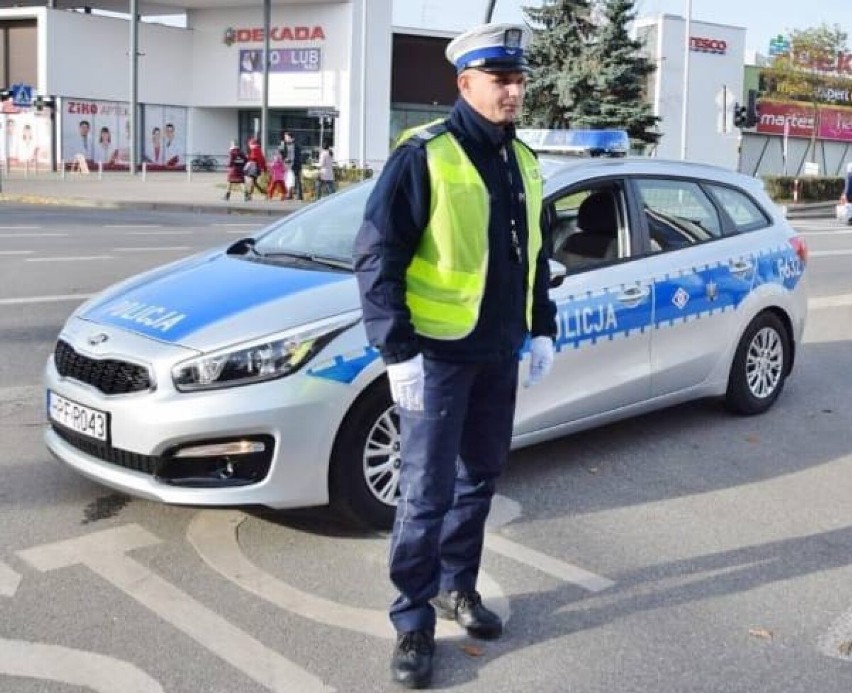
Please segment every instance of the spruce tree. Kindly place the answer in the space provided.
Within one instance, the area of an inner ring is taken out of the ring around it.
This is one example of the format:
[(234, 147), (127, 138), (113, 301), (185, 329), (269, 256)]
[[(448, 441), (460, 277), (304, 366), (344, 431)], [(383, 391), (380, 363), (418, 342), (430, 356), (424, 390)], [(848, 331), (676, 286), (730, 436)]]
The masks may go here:
[(525, 124), (532, 127), (553, 128), (569, 128), (573, 115), (590, 95), (589, 81), (593, 76), (588, 70), (584, 59), (587, 54), (589, 41), (594, 32), (591, 16), (590, 0), (546, 0), (541, 7), (523, 7), (524, 12), (534, 32), (534, 36), (527, 53), (531, 68), (525, 100)]
[(659, 119), (643, 96), (648, 77), (656, 68), (642, 53), (642, 42), (629, 38), (628, 27), (635, 17), (635, 0), (544, 0), (542, 7), (523, 7), (534, 34), (528, 53), (531, 68), (525, 102), (525, 124), (532, 127), (617, 128), (626, 130), (633, 141), (652, 143), (660, 139), (655, 129)]
[(628, 27), (636, 19), (635, 0), (603, 0), (600, 6), (601, 11), (596, 40), (590, 48), (590, 58), (596, 77), (594, 107), (576, 114), (573, 122), (575, 127), (626, 129), (632, 141), (648, 144), (657, 142), (661, 135), (655, 130), (660, 118), (653, 114), (651, 104), (645, 99), (645, 91), (649, 77), (657, 67), (642, 53), (643, 43), (630, 37)]

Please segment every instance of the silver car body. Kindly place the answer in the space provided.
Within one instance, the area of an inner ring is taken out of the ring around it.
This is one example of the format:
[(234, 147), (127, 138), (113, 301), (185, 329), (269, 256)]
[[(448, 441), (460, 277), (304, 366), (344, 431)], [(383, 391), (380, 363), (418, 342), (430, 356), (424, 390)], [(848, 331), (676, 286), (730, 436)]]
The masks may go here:
[[(278, 508), (320, 505), (329, 502), (329, 461), (337, 432), (361, 394), (384, 375), (382, 361), (368, 344), (361, 322), (357, 285), (351, 273), (257, 264), (219, 249), (174, 263), (111, 287), (70, 316), (59, 337), (86, 363), (98, 366), (109, 361), (137, 364), (150, 373), (150, 386), (139, 392), (110, 395), (73, 377), (61, 377), (51, 356), (45, 374), (47, 391), (59, 395), (68, 411), (52, 414), (68, 424), (74, 404), (106, 415), (108, 440), (87, 444), (88, 436), (62, 435), (63, 426), (49, 425), (44, 438), (51, 453), (87, 477), (124, 492), (169, 503), (205, 505), (258, 504)], [(732, 185), (747, 192), (771, 218), (767, 227), (670, 252), (647, 254), (568, 275), (550, 292), (558, 307), (557, 357), (552, 373), (542, 383), (519, 391), (513, 446), (518, 447), (690, 399), (725, 394), (737, 345), (753, 317), (769, 308), (786, 317), (793, 345), (800, 343), (806, 317), (804, 267), (789, 240), (796, 235), (757, 180), (717, 168), (631, 158), (615, 160), (583, 160), (567, 163), (545, 162), (546, 194), (607, 177), (653, 176), (697, 178)], [(340, 316), (345, 327), (301, 369), (287, 376), (253, 384), (187, 392), (178, 391), (171, 373), (176, 364), (195, 356)], [(238, 485), (177, 485), (154, 476), (149, 465), (182, 445), (266, 435), (274, 444), (268, 471), (259, 481)], [(296, 227), (333, 200), (351, 199), (355, 227), (367, 193), (350, 189), (277, 223)], [(356, 228), (341, 229), (342, 238), (353, 239)], [(525, 353), (520, 365), (523, 381), (528, 360)]]

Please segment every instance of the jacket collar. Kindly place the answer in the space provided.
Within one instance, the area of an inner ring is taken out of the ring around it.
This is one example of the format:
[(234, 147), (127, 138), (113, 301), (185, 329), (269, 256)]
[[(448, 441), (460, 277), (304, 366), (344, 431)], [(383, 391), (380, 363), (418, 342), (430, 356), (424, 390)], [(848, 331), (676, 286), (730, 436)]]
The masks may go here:
[(515, 136), (515, 125), (496, 125), (485, 118), (473, 109), (463, 98), (459, 97), (450, 113), (449, 120), (451, 128), (464, 137), (482, 146), (497, 148), (509, 143)]

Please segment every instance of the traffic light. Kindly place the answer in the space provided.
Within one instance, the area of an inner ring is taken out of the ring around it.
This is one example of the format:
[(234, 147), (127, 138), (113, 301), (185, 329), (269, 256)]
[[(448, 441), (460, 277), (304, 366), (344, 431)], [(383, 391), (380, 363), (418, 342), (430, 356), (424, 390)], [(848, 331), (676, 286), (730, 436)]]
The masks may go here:
[(748, 126), (748, 111), (746, 106), (741, 106), (737, 103), (735, 103), (733, 111), (733, 121), (735, 126), (739, 128), (743, 128)]
[(748, 98), (746, 111), (745, 124), (746, 127), (754, 127), (758, 122), (757, 91), (751, 88), (748, 93)]

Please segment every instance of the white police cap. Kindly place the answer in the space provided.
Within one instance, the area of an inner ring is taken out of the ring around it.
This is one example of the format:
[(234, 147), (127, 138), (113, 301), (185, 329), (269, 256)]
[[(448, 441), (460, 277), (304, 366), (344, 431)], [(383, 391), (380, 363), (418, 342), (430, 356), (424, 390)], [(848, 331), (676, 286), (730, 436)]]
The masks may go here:
[(445, 52), (447, 58), (456, 68), (457, 72), (472, 68), (487, 71), (525, 71), (529, 69), (525, 54), (525, 50), (531, 39), (531, 33), (524, 25), (500, 23), (490, 23), (473, 28), (458, 36), (449, 43)]

